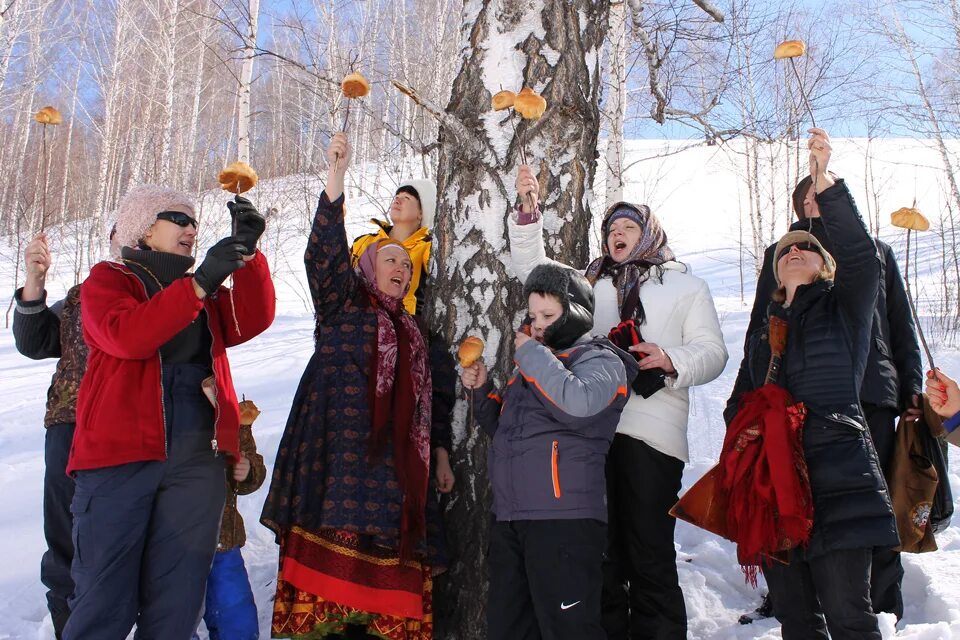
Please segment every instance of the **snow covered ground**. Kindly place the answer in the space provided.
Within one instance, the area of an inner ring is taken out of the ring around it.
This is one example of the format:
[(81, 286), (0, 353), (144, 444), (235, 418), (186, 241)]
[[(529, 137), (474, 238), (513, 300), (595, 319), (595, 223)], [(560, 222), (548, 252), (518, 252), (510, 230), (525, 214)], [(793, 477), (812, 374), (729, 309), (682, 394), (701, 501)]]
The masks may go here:
[[(746, 305), (741, 302), (737, 210), (745, 197), (727, 154), (715, 148), (696, 148), (657, 160), (640, 160), (681, 143), (634, 141), (628, 143), (628, 163), (637, 161), (628, 174), (627, 199), (649, 202), (664, 222), (676, 254), (711, 284), (731, 358), (721, 378), (693, 391), (690, 422), (691, 462), (685, 473), (684, 486), (692, 484), (715, 462), (724, 433), (720, 412), (733, 384), (753, 293), (751, 264), (744, 264)], [(43, 465), (43, 406), (54, 362), (31, 362), (16, 352), (10, 330), (0, 329), (0, 548), (0, 638), (52, 639), (53, 635), (39, 578), (39, 561), (44, 548), (41, 512)], [(301, 260), (307, 216), (321, 185), (312, 177), (292, 177), (263, 183), (253, 194), (261, 210), (278, 209), (264, 243), (278, 282), (279, 310), (276, 322), (264, 335), (230, 352), (237, 391), (256, 401), (263, 413), (254, 426), (259, 448), (271, 468), (280, 436), (300, 376), (312, 349), (312, 320), (305, 295)], [(736, 618), (757, 605), (760, 594), (744, 583), (732, 545), (682, 522), (677, 531), (680, 576), (687, 602), (691, 638), (781, 638), (774, 620), (741, 627)], [(892, 616), (881, 620), (885, 636), (926, 640), (960, 637), (960, 514), (955, 525), (938, 537), (939, 552), (904, 556), (906, 617), (895, 631)], [(935, 150), (924, 142), (893, 140), (873, 143), (877, 159), (876, 172), (884, 184), (881, 202), (884, 221), (891, 210), (910, 204), (914, 197), (933, 220), (942, 208)], [(262, 637), (268, 637), (277, 549), (268, 531), (257, 523), (266, 488), (238, 501), (247, 523), (248, 541), (243, 551), (260, 611)], [(847, 177), (858, 200), (867, 198), (862, 186), (864, 140), (838, 141), (834, 171)], [(937, 291), (940, 247), (933, 233), (920, 239), (920, 291)], [(378, 211), (365, 197), (354, 195), (348, 203), (350, 233), (364, 232), (364, 220)], [(937, 343), (935, 356), (942, 369), (960, 374), (960, 349)], [(48, 286), (51, 299), (59, 299), (72, 281), (69, 266), (59, 264)], [(365, 174), (365, 190), (388, 195), (396, 183), (388, 174)], [(951, 447), (951, 481), (960, 498), (960, 454)], [(902, 253), (903, 237), (886, 227), (881, 235)], [(215, 236), (217, 224), (208, 218), (200, 244), (207, 246)], [(225, 197), (212, 193), (204, 202), (205, 211), (217, 211)], [(8, 283), (11, 264), (0, 264), (0, 282)]]

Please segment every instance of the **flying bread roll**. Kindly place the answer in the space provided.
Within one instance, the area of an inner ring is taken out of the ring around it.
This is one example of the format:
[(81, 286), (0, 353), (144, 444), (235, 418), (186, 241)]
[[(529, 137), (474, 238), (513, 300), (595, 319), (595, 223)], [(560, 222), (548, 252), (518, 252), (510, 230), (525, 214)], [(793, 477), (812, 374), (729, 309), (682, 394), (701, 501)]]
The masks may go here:
[(514, 109), (520, 113), (524, 119), (532, 120), (539, 119), (545, 111), (547, 105), (546, 100), (531, 89), (527, 87), (521, 90), (514, 100)]
[(39, 123), (47, 125), (58, 125), (62, 123), (62, 117), (58, 110), (51, 106), (45, 106), (35, 114), (34, 119)]
[(238, 161), (230, 164), (224, 170), (220, 172), (218, 179), (223, 190), (236, 194), (240, 194), (248, 191), (254, 187), (258, 181), (258, 177), (255, 171), (246, 162)]
[(927, 218), (917, 209), (913, 207), (906, 207), (896, 210), (891, 216), (891, 221), (894, 226), (910, 230), (921, 231), (926, 231), (930, 229), (930, 224)]
[(353, 72), (344, 77), (341, 86), (343, 95), (348, 98), (359, 98), (368, 95), (370, 91), (370, 87), (369, 82), (365, 79), (363, 75), (358, 72)]
[(782, 59), (799, 57), (805, 55), (805, 43), (801, 40), (788, 40), (779, 44), (776, 48), (774, 54), (774, 59)]
[(460, 343), (458, 355), (461, 367), (467, 368), (473, 365), (482, 355), (484, 348), (484, 343), (480, 338), (473, 336), (469, 336)]
[(491, 102), (492, 108), (496, 111), (500, 111), (514, 106), (516, 95), (511, 91), (503, 90), (493, 95)]

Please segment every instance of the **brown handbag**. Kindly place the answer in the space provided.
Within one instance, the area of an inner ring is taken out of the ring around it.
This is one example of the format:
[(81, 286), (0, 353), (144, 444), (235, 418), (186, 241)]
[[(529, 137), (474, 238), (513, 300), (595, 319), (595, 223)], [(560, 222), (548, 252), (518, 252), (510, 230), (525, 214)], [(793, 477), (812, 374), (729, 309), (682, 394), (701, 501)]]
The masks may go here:
[[(897, 550), (908, 553), (923, 553), (937, 550), (933, 528), (930, 524), (930, 514), (939, 480), (937, 470), (928, 456), (921, 438), (920, 429), (930, 429), (926, 416), (915, 419), (907, 419), (906, 414), (902, 415), (898, 424), (894, 452), (888, 479), (890, 494), (901, 543)], [(925, 410), (928, 403), (924, 394)]]

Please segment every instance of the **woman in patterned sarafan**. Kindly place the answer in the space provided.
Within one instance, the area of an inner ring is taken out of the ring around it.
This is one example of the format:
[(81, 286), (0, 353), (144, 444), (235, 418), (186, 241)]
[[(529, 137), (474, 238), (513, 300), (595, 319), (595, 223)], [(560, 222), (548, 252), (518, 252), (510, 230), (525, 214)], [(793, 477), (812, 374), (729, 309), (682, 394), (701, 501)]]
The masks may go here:
[(316, 313), (315, 351), (303, 375), (279, 447), (270, 489), (260, 521), (276, 533), (281, 552), (272, 628), (273, 638), (313, 633), (321, 637), (379, 637), (420, 640), (432, 637), (431, 578), (443, 568), (426, 543), (431, 426), (431, 381), (424, 338), (402, 303), (413, 273), (410, 256), (400, 243), (386, 238), (370, 245), (353, 269), (343, 221), (344, 175), (350, 159), (350, 146), (344, 134), (335, 135), (327, 151), (330, 170), (325, 190), (321, 195), (305, 255), (306, 270)]

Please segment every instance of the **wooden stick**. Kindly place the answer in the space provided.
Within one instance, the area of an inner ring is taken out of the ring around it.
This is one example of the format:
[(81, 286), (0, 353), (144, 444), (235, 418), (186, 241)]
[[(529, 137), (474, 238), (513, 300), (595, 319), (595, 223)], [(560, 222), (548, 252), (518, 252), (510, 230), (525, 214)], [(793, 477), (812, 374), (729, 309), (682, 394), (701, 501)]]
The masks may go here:
[(814, 127), (817, 127), (814, 116), (803, 86), (802, 80), (796, 67), (794, 58), (789, 58), (791, 66), (797, 79), (803, 101), (806, 107), (812, 123)]
[[(346, 132), (349, 119), (351, 99), (347, 97), (346, 102), (346, 109), (342, 129), (340, 129), (344, 132)], [(338, 152), (335, 159), (335, 172), (339, 172), (340, 160), (340, 156)]]
[(909, 278), (910, 256), (910, 245), (911, 229), (907, 229), (907, 241), (906, 250), (907, 256), (905, 270), (905, 281), (908, 300), (915, 322), (918, 335), (929, 364), (929, 370), (935, 370), (936, 368), (932, 355), (924, 336), (921, 320), (918, 314), (913, 297)]
[(40, 231), (43, 232), (46, 228), (46, 199), (49, 165), (46, 142), (46, 135), (47, 123), (42, 123), (42, 159), (43, 165), (42, 178), (42, 198), (41, 221)]

